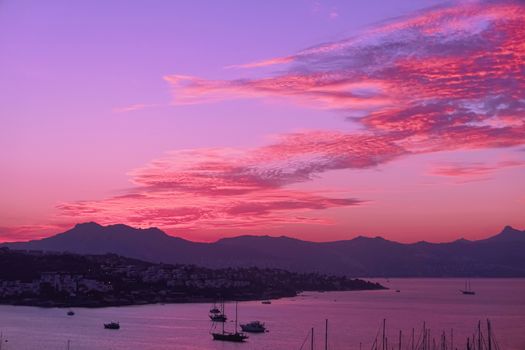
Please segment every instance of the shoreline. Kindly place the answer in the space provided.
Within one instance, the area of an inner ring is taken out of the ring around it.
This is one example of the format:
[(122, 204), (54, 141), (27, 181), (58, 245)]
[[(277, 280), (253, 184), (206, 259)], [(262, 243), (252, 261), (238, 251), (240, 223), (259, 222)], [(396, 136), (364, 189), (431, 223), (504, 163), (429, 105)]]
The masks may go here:
[[(189, 304), (212, 303), (217, 302), (217, 298), (204, 297), (200, 298), (196, 297), (183, 297), (170, 299), (150, 301), (142, 300), (137, 300), (132, 302), (127, 300), (123, 300), (112, 302), (95, 302), (85, 301), (77, 302), (73, 301), (67, 302), (63, 301), (33, 300), (14, 300), (10, 301), (4, 300), (0, 300), (0, 305), (13, 306), (21, 306), (45, 308), (45, 309), (52, 308), (68, 309), (69, 308), (87, 308), (92, 309), (112, 307), (138, 306), (149, 305), (178, 304)], [(299, 297), (303, 293), (318, 293), (341, 292), (377, 291), (391, 290), (387, 287), (381, 286), (380, 288), (368, 289), (329, 290), (307, 290), (294, 293), (263, 297), (252, 298), (248, 297), (230, 298), (224, 299), (225, 303), (238, 301), (243, 302), (252, 301), (277, 300), (285, 298)]]

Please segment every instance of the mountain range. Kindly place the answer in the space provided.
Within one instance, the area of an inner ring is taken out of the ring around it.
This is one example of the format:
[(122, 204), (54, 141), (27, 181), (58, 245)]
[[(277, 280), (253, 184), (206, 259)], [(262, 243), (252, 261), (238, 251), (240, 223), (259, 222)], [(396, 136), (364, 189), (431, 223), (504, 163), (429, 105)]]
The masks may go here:
[(472, 241), (462, 239), (447, 243), (436, 243), (422, 242), (405, 244), (387, 240), (380, 237), (370, 238), (361, 236), (350, 240), (327, 242), (311, 242), (287, 237), (253, 236), (243, 236), (221, 239), (212, 243), (195, 242), (171, 236), (156, 228), (140, 229), (121, 224), (104, 226), (92, 222), (79, 224), (67, 231), (47, 238), (25, 242), (12, 242), (0, 244), (11, 249), (68, 252), (80, 254), (102, 254), (111, 253), (155, 263), (184, 264), (193, 264), (205, 267), (246, 267), (251, 266), (279, 268), (297, 272), (316, 272), (361, 277), (525, 277), (525, 232), (507, 226), (498, 234), (487, 239)]

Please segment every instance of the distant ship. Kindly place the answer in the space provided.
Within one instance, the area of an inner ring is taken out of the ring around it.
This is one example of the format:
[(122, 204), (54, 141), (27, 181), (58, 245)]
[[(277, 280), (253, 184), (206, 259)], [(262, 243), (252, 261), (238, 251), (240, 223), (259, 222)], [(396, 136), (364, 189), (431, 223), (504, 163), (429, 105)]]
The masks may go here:
[(265, 324), (259, 321), (252, 321), (252, 322), (245, 324), (241, 324), (241, 328), (244, 332), (259, 333), (264, 333), (266, 330)]
[(72, 316), (75, 315), (75, 312), (71, 310), (70, 309), (67, 313), (68, 316)]
[(235, 327), (235, 331), (233, 332), (226, 332), (224, 329), (224, 322), (222, 325), (222, 332), (220, 333), (212, 333), (212, 336), (214, 340), (226, 341), (235, 342), (243, 342), (249, 337), (242, 332), (238, 332), (237, 327), (238, 329), (237, 316), (237, 310), (238, 306), (236, 301), (236, 310)]
[(116, 330), (120, 329), (120, 326), (119, 322), (111, 322), (109, 323), (105, 323), (104, 326), (105, 329), (112, 329)]
[(271, 301), (269, 300), (265, 300), (260, 303), (264, 304), (271, 304)]
[(224, 312), (224, 302), (221, 302), (220, 306), (220, 310), (214, 303), (214, 306), (210, 309), (210, 313), (209, 316), (212, 322), (226, 322), (227, 318)]
[(460, 290), (461, 293), (465, 295), (475, 295), (475, 292), (471, 289), (470, 282), (471, 281), (465, 281), (465, 288), (464, 290)]

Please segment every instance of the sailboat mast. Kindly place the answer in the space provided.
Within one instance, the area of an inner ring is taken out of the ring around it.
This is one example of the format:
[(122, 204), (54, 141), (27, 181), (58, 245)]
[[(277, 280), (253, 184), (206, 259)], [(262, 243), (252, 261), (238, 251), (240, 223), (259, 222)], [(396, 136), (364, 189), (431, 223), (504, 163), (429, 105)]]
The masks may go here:
[(315, 349), (314, 348), (314, 329), (312, 326), (311, 331), (311, 350)]
[(385, 347), (385, 331), (386, 323), (386, 319), (384, 319), (383, 322), (382, 339), (382, 350), (386, 350)]
[(328, 319), (326, 319), (325, 322), (325, 350), (329, 349), (328, 348)]
[[(221, 304), (222, 312), (223, 317), (224, 315), (224, 301), (223, 299)], [(221, 321), (222, 325), (222, 334), (226, 333), (225, 332), (224, 329), (225, 323), (225, 319), (222, 323)]]
[(492, 344), (491, 327), (490, 320), (487, 319), (488, 336), (488, 350), (492, 350)]
[(481, 350), (481, 321), (478, 321), (478, 350)]
[(411, 337), (412, 350), (414, 350), (414, 346), (415, 336), (414, 337), (415, 330), (416, 329), (412, 328), (412, 339)]
[(235, 316), (236, 314), (235, 321), (235, 332), (237, 332), (237, 325), (238, 309), (238, 303), (236, 300), (235, 309)]

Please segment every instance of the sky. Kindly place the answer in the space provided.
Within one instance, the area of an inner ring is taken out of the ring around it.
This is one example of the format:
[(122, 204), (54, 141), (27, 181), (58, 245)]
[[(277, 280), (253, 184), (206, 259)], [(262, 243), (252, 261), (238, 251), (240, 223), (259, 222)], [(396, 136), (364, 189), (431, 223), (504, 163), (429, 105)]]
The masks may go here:
[(525, 3), (521, 1), (434, 1), (430, 0), (276, 1), (92, 1), (86, 2), (0, 0), (0, 241), (36, 240), (66, 230), (78, 222), (94, 221), (104, 225), (122, 223), (137, 227), (158, 227), (172, 235), (202, 242), (242, 234), (281, 235), (316, 241), (350, 239), (359, 235), (378, 236), (402, 242), (480, 239), (498, 233), (506, 224), (525, 230)]

